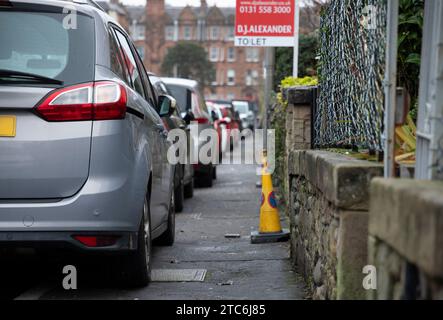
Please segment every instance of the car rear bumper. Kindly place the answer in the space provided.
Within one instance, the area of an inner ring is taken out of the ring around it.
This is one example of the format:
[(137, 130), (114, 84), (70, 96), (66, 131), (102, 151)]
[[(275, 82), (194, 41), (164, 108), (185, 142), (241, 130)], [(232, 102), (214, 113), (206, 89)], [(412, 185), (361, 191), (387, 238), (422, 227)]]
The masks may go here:
[(49, 202), (27, 202), (13, 203), (0, 201), (0, 232), (62, 232), (66, 231), (85, 232), (134, 232), (138, 230), (143, 204), (131, 203), (132, 198), (125, 182), (117, 189), (106, 190), (106, 183), (102, 184), (100, 189), (96, 184), (97, 182), (90, 179), (80, 192), (75, 197)]
[[(0, 247), (5, 248), (32, 248), (34, 249), (47, 248), (51, 249), (56, 248), (66, 248), (68, 249), (95, 252), (117, 252), (132, 251), (137, 249), (137, 233), (133, 232), (107, 233), (56, 232), (10, 232), (0, 231)], [(86, 236), (90, 235), (99, 236), (112, 236), (116, 237), (116, 241), (113, 245), (101, 247), (89, 247), (74, 239), (74, 235), (78, 236), (79, 235)]]

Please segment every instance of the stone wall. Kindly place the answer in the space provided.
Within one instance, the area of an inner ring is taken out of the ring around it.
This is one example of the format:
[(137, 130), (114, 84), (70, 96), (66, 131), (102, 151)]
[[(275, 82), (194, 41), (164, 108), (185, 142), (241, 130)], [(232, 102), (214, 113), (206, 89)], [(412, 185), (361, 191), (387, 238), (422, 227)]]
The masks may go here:
[(443, 182), (391, 179), (375, 179), (371, 186), (369, 225), (369, 264), (375, 266), (377, 271), (377, 289), (369, 292), (368, 299), (443, 299)]
[(281, 193), (286, 204), (289, 200), (289, 185), (288, 162), (289, 152), (292, 150), (306, 150), (311, 149), (312, 145), (311, 137), (312, 117), (312, 105), (316, 97), (316, 87), (293, 87), (283, 90), (284, 97), (288, 104), (286, 111), (286, 121), (285, 125), (286, 133), (286, 137), (285, 142), (286, 150), (284, 162), (284, 171), (283, 186), (281, 186), (283, 189)]
[(312, 292), (314, 299), (362, 299), (366, 297), (366, 292), (362, 286), (363, 276), (362, 271), (367, 262), (368, 217), (369, 199), (369, 188), (372, 178), (383, 175), (383, 166), (324, 151), (307, 151), (293, 150), (288, 153), (288, 181), (290, 192), (290, 198), (288, 202), (288, 211), (291, 223), (291, 252), (295, 265), (307, 281), (308, 285)]

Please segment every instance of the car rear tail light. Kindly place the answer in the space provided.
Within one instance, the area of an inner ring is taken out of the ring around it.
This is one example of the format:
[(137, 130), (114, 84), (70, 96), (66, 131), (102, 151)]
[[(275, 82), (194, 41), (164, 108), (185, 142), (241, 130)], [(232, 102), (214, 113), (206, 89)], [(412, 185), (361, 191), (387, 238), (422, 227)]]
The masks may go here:
[(73, 238), (87, 247), (95, 248), (102, 247), (109, 247), (115, 245), (117, 241), (120, 237), (118, 236), (73, 236)]
[(76, 121), (107, 120), (124, 119), (126, 114), (127, 100), (127, 96), (125, 88), (121, 85), (113, 82), (105, 81), (77, 85), (57, 90), (51, 93), (36, 109), (37, 113), (44, 119), (51, 122), (62, 121)]
[(196, 118), (195, 120), (196, 120), (198, 124), (209, 124), (209, 119), (204, 117), (200, 118)]

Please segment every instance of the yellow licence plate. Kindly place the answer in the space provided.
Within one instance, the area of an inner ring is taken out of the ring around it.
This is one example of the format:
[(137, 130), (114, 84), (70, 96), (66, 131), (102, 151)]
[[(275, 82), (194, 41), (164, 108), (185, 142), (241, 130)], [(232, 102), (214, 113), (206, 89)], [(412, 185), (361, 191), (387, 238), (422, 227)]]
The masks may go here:
[(0, 137), (15, 137), (16, 135), (16, 117), (14, 116), (0, 116)]

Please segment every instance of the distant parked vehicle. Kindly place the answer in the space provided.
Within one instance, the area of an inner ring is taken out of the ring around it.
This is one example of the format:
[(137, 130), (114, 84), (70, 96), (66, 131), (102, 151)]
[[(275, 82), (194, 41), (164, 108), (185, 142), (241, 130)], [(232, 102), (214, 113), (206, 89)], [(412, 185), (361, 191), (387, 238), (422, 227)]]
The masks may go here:
[(217, 132), (218, 138), (218, 143), (219, 159), (220, 163), (223, 157), (223, 153), (226, 152), (226, 140), (227, 132), (226, 127), (225, 125), (221, 125), (220, 120), (223, 117), (220, 109), (216, 107), (216, 105), (212, 103), (207, 101), (206, 104), (213, 120), (213, 124), (214, 128)]
[(233, 112), (233, 110), (226, 105), (222, 105), (208, 101), (207, 104), (209, 109), (217, 113), (217, 118), (214, 122), (214, 126), (219, 134), (220, 138), (220, 145), (221, 155), (229, 151), (232, 151), (238, 143), (240, 139), (240, 125), (235, 119)]
[(253, 103), (247, 100), (233, 100), (232, 103), (234, 107), (234, 108), (240, 115), (241, 120), (242, 124), (242, 129), (244, 129), (248, 128), (252, 130), (256, 129), (255, 128), (256, 122), (256, 117), (255, 108)]
[[(176, 212), (183, 212), (184, 198), (192, 198), (194, 190), (194, 168), (189, 162), (185, 164), (179, 164), (175, 171), (175, 206)], [(177, 105), (176, 110), (168, 117), (163, 118), (168, 129), (168, 130), (179, 129), (186, 130), (188, 141), (188, 147), (190, 142), (190, 133), (189, 128), (186, 123), (181, 114), (181, 106)], [(173, 96), (161, 78), (152, 73), (148, 73), (150, 79), (155, 91), (158, 96), (165, 95)]]
[(241, 127), (242, 123), (239, 112), (235, 110), (234, 106), (232, 102), (233, 101), (221, 100), (208, 100), (208, 101), (216, 104), (224, 108), (229, 109), (232, 114), (230, 117), (233, 122), (236, 122), (236, 125), (234, 124), (235, 127), (237, 125), (241, 132)]
[[(200, 134), (203, 130), (213, 128), (213, 119), (210, 114), (202, 94), (200, 90), (198, 82), (193, 80), (176, 78), (161, 78), (177, 101), (182, 110), (182, 116), (188, 124), (195, 121), (198, 125), (198, 133)], [(216, 167), (214, 163), (204, 164), (200, 162), (194, 165), (194, 171), (196, 183), (200, 186), (205, 187), (213, 187), (213, 181), (216, 177)], [(199, 139), (198, 138), (197, 145), (198, 150), (208, 142)]]
[(119, 279), (132, 286), (144, 286), (150, 281), (153, 238), (161, 245), (173, 245), (175, 235), (174, 184), (174, 167), (168, 163), (167, 151), (171, 144), (167, 140), (167, 131), (160, 117), (168, 117), (175, 112), (176, 100), (166, 95), (155, 96), (148, 77), (135, 48), (128, 35), (119, 24), (91, 1), (69, 1), (70, 6), (76, 10), (77, 27), (73, 29), (65, 28), (65, 1), (9, 0), (0, 3), (0, 247), (73, 248), (81, 252), (119, 254), (111, 265)]

